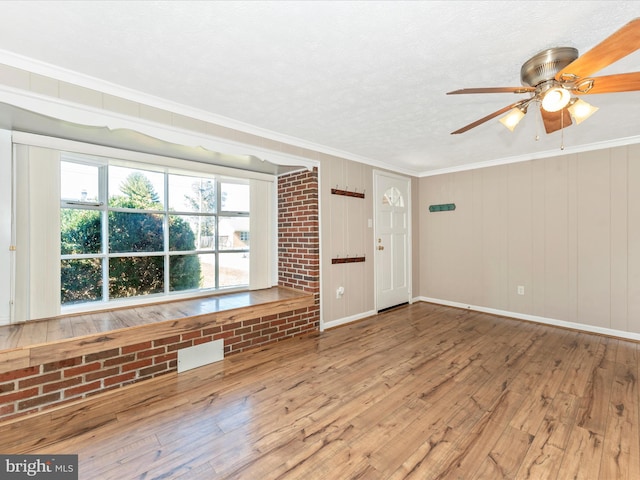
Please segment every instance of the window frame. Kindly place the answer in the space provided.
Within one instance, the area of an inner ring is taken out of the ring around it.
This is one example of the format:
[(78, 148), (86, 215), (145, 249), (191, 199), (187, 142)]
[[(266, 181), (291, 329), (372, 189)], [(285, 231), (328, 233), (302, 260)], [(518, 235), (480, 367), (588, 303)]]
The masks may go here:
[[(222, 196), (222, 185), (230, 183), (244, 185), (249, 189), (249, 183), (247, 179), (229, 177), (207, 173), (195, 168), (177, 173), (166, 167), (154, 168), (147, 164), (116, 159), (94, 159), (90, 156), (73, 154), (62, 151), (60, 155), (60, 166), (64, 162), (98, 167), (98, 201), (87, 201), (67, 199), (60, 198), (60, 208), (100, 212), (101, 226), (101, 248), (99, 253), (60, 253), (60, 260), (99, 259), (101, 264), (102, 288), (102, 298), (91, 301), (62, 304), (62, 297), (59, 305), (63, 313), (100, 305), (105, 306), (128, 303), (132, 300), (165, 298), (169, 299), (179, 294), (207, 294), (234, 289), (248, 289), (249, 282), (231, 286), (221, 286), (220, 281), (220, 255), (227, 253), (239, 253), (250, 254), (250, 247), (225, 249), (219, 246), (219, 232), (220, 220), (226, 218), (243, 218), (250, 222), (250, 207), (245, 211), (223, 210)], [(162, 292), (124, 297), (113, 297), (110, 291), (109, 268), (111, 258), (148, 257), (162, 257), (164, 266)], [(125, 213), (162, 215), (163, 242), (162, 249), (154, 251), (140, 251), (114, 252), (110, 251), (111, 237), (109, 231), (109, 213)], [(113, 166), (122, 167), (143, 172), (152, 171), (163, 175), (162, 209), (152, 209), (121, 207), (110, 205), (115, 192), (109, 185), (109, 168)], [(209, 180), (213, 182), (216, 199), (214, 212), (197, 212), (185, 210), (171, 210), (170, 197), (170, 175), (185, 175), (190, 177)], [(171, 258), (188, 255), (211, 255), (214, 259), (214, 287), (173, 290), (171, 284)], [(207, 249), (197, 244), (193, 250), (172, 250), (170, 239), (170, 220), (172, 216), (212, 218), (214, 227), (213, 244)]]

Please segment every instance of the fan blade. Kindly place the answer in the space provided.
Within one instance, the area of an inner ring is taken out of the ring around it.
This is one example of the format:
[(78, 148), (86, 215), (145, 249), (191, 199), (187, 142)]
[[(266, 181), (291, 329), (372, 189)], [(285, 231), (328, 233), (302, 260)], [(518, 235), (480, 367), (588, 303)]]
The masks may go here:
[(458, 134), (463, 133), (492, 119), (502, 114), (507, 112), (512, 109), (520, 106), (528, 102), (528, 100), (524, 100), (510, 105), (505, 107), (482, 118), (459, 129), (450, 134)]
[(631, 73), (609, 75), (607, 76), (594, 77), (588, 80), (593, 80), (593, 84), (592, 88), (585, 92), (581, 92), (577, 89), (572, 92), (578, 95), (583, 94), (591, 94), (610, 93), (636, 91), (640, 90), (640, 72), (633, 72)]
[(579, 57), (555, 75), (556, 80), (561, 81), (564, 75), (574, 75), (579, 78), (587, 77), (597, 72), (640, 48), (640, 17), (631, 21), (587, 52)]
[(545, 128), (546, 133), (549, 134), (556, 131), (569, 126), (572, 124), (572, 121), (569, 113), (567, 109), (565, 108), (560, 111), (554, 112), (548, 112), (541, 108), (540, 107), (540, 112), (542, 117)]
[(470, 94), (493, 93), (514, 93), (518, 94), (530, 92), (535, 91), (535, 87), (527, 87), (523, 86), (521, 87), (499, 87), (477, 88), (471, 88), (461, 89), (449, 92), (447, 92), (447, 95), (458, 94)]

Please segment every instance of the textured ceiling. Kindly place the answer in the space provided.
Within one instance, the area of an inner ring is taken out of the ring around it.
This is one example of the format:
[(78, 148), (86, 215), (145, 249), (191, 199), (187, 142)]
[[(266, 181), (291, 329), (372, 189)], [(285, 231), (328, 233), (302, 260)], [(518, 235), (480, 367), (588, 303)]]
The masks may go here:
[[(505, 94), (446, 96), (445, 92), (459, 88), (520, 85), (520, 65), (540, 50), (557, 46), (573, 46), (583, 53), (640, 14), (640, 1), (447, 1), (377, 2), (315, 1), (243, 2), (219, 1), (127, 2), (3, 1), (0, 19), (0, 49), (51, 65), (68, 75), (69, 71), (82, 74), (77, 83), (96, 85), (96, 78), (134, 98), (141, 93), (202, 111), (223, 124), (303, 146), (315, 146), (320, 150), (418, 175), (468, 164), (520, 158), (558, 150), (563, 143), (566, 150), (640, 135), (640, 92), (592, 95), (587, 100), (601, 109), (584, 123), (547, 136), (534, 108), (512, 134), (494, 119), (462, 135), (449, 135), (452, 131), (520, 99), (523, 95)], [(598, 73), (604, 74), (640, 71), (640, 50)]]

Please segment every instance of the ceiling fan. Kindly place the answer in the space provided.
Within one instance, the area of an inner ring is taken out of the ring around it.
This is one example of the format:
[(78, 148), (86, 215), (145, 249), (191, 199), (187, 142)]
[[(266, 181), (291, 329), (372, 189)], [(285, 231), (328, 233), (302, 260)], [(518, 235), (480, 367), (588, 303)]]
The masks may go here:
[(507, 113), (500, 121), (512, 131), (525, 114), (532, 103), (539, 103), (541, 115), (547, 134), (572, 125), (572, 118), (579, 123), (598, 109), (578, 97), (582, 95), (635, 91), (640, 90), (640, 72), (635, 72), (594, 77), (590, 76), (640, 48), (640, 17), (631, 21), (586, 53), (579, 57), (577, 49), (570, 47), (558, 47), (542, 51), (525, 62), (521, 68), (521, 87), (466, 88), (453, 91), (446, 94), (510, 93), (529, 94), (529, 97), (507, 106), (459, 129), (451, 133), (456, 134), (463, 133), (500, 115)]

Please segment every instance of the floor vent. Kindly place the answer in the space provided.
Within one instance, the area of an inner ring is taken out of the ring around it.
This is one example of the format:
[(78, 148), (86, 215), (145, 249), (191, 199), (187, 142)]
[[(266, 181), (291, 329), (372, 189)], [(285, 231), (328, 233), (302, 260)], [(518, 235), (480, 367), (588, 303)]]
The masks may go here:
[(219, 361), (224, 358), (224, 341), (221, 339), (178, 350), (177, 369), (178, 373)]

